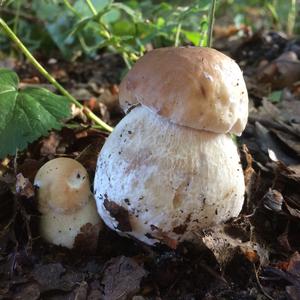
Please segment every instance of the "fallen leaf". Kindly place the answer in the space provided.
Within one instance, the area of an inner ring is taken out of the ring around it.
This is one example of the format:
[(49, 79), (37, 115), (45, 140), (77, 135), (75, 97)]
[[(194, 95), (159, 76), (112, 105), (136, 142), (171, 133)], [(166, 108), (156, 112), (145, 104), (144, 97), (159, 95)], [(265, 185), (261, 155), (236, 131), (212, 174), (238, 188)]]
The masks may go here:
[(33, 276), (35, 280), (39, 283), (40, 287), (40, 291), (43, 292), (55, 290), (67, 291), (71, 291), (76, 284), (84, 279), (82, 274), (66, 270), (60, 263), (49, 263), (51, 264), (37, 265), (33, 271)]
[(285, 204), (285, 205), (287, 209), (292, 216), (300, 219), (300, 210), (295, 208), (293, 208), (286, 203)]
[(290, 258), (288, 266), (287, 271), (296, 276), (299, 277), (299, 285), (300, 283), (300, 254), (297, 252), (295, 252)]
[(300, 157), (300, 138), (292, 134), (277, 130), (273, 129), (270, 131), (273, 132), (279, 140), (283, 143), (293, 151)]
[(75, 290), (74, 293), (75, 293), (74, 298), (74, 300), (85, 300), (87, 299), (88, 285), (86, 281), (82, 281), (79, 285)]
[(240, 238), (232, 238), (228, 233), (228, 228), (225, 233), (224, 228), (229, 225), (220, 225), (212, 228), (205, 232), (202, 238), (203, 243), (207, 248), (211, 250), (222, 269), (225, 269), (228, 264), (233, 260), (236, 253), (243, 253), (246, 259), (251, 262), (255, 261), (260, 261), (261, 264), (264, 265), (268, 263), (268, 254), (267, 250), (262, 247), (258, 244), (251, 241), (242, 242)]
[(284, 162), (284, 163), (288, 165), (291, 164), (295, 164), (299, 161), (298, 160), (292, 156), (287, 152), (286, 152), (272, 135), (268, 129), (259, 122), (255, 122), (255, 130), (257, 141), (262, 151), (266, 153), (269, 153), (269, 149), (273, 151), (277, 159)]
[(264, 207), (268, 209), (276, 212), (280, 212), (282, 209), (283, 199), (284, 201), (282, 194), (278, 191), (270, 188), (268, 192), (264, 195), (263, 199), (262, 199)]
[(16, 193), (21, 196), (25, 196), (26, 198), (30, 198), (34, 196), (34, 188), (32, 184), (29, 180), (29, 179), (24, 177), (21, 172), (16, 176)]
[(53, 132), (51, 132), (49, 136), (47, 138), (43, 139), (41, 143), (41, 147), (40, 152), (41, 156), (54, 156), (56, 153), (58, 147), (61, 140), (61, 138), (57, 133)]
[(286, 289), (286, 291), (289, 296), (291, 300), (299, 300), (300, 298), (300, 286), (287, 286)]
[(33, 275), (35, 279), (39, 284), (41, 286), (41, 290), (44, 291), (55, 289), (59, 286), (60, 286), (60, 281), (61, 275), (65, 272), (65, 268), (59, 263), (51, 263), (53, 264), (37, 265), (33, 271)]
[(299, 61), (296, 53), (292, 51), (288, 51), (283, 53), (277, 58), (268, 64), (258, 69), (257, 72), (258, 79), (263, 82), (270, 82), (273, 89), (278, 90), (283, 88), (292, 86), (292, 84), (300, 79), (300, 61)]
[(154, 225), (151, 225), (152, 234), (148, 234), (149, 239), (150, 238), (153, 238), (158, 240), (172, 249), (176, 249), (178, 245), (178, 241), (177, 240), (172, 238), (166, 233), (161, 229)]
[(38, 284), (34, 283), (29, 283), (19, 286), (18, 285), (17, 292), (12, 296), (14, 296), (13, 299), (18, 300), (25, 300), (23, 299), (30, 300), (35, 300), (40, 299), (40, 292)]
[(142, 266), (139, 265), (134, 259), (122, 256), (111, 259), (107, 264), (107, 266), (104, 272), (103, 278), (101, 283), (104, 285), (104, 300), (121, 300), (130, 299), (133, 295), (139, 291), (140, 287), (140, 283), (143, 277), (147, 275), (147, 273)]

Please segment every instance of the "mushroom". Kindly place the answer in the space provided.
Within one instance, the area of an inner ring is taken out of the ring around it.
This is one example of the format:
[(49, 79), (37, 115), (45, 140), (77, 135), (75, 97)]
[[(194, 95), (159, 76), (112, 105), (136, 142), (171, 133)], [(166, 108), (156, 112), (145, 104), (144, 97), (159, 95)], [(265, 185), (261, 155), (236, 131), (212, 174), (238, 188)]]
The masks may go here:
[(90, 190), (90, 181), (86, 170), (78, 161), (68, 158), (57, 158), (49, 161), (40, 168), (35, 177), (34, 184), (38, 189), (37, 193), (38, 203), (38, 209), (41, 214), (40, 221), (40, 235), (47, 241), (51, 243), (69, 248), (73, 248), (76, 238), (80, 233), (84, 234), (81, 229), (87, 224), (95, 225), (97, 229), (96, 232), (100, 231), (101, 221), (97, 212), (95, 201)]
[(94, 184), (94, 191), (99, 214), (109, 227), (123, 234), (134, 237), (150, 245), (162, 242), (174, 247), (183, 240), (196, 241), (202, 230), (224, 222), (239, 215), (243, 205), (245, 188), (242, 168), (236, 145), (230, 134), (240, 135), (246, 126), (248, 111), (248, 96), (242, 73), (239, 67), (231, 58), (211, 48), (191, 47), (183, 48), (164, 48), (153, 50), (141, 58), (127, 74), (120, 85), (120, 103), (124, 110), (129, 112), (117, 126), (107, 140), (99, 155)]

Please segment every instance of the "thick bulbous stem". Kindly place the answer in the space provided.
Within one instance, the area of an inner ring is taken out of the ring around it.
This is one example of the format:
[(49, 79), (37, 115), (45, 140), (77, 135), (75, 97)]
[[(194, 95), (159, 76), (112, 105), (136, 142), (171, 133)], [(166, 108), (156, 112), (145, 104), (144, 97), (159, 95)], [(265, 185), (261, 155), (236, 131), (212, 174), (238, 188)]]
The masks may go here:
[(198, 231), (223, 222), (239, 214), (243, 205), (245, 188), (242, 168), (236, 146), (229, 135), (207, 132), (176, 125), (157, 115), (145, 107), (140, 106), (133, 109), (117, 126), (106, 142), (99, 156), (94, 184), (94, 188), (98, 211), (106, 224), (111, 228), (132, 236), (146, 243), (151, 245), (169, 238), (177, 241), (192, 240)]

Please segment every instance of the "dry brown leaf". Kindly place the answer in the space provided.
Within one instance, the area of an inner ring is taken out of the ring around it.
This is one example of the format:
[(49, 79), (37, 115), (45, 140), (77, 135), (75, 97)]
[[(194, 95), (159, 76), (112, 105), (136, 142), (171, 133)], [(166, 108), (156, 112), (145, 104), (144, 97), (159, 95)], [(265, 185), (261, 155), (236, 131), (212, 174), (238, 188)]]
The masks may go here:
[(296, 53), (292, 51), (287, 51), (282, 54), (277, 58), (271, 62), (269, 64), (258, 69), (257, 72), (258, 79), (263, 82), (267, 82), (271, 83), (273, 89), (277, 90), (281, 89), (285, 87), (291, 87), (295, 82), (300, 80), (300, 61), (299, 61)]
[(206, 247), (211, 250), (223, 270), (227, 265), (234, 257), (234, 256), (237, 251), (241, 252), (245, 255), (246, 259), (252, 262), (260, 261), (261, 265), (267, 264), (268, 260), (268, 255), (267, 250), (263, 248), (258, 244), (250, 241), (244, 242), (237, 238), (233, 238), (227, 234), (224, 230), (224, 225), (220, 225), (212, 228), (208, 231), (204, 233), (202, 240)]
[(41, 156), (54, 156), (56, 153), (61, 140), (61, 138), (57, 133), (53, 132), (51, 132), (49, 136), (47, 138), (43, 139), (41, 143), (41, 147), (40, 152)]
[(147, 275), (147, 273), (142, 266), (141, 266), (133, 259), (125, 256), (122, 256), (111, 259), (108, 263), (103, 276), (102, 285), (104, 285), (104, 300), (121, 300), (130, 299), (133, 295), (139, 291), (140, 287), (140, 283), (143, 277)]
[(275, 212), (280, 212), (282, 209), (283, 200), (284, 200), (282, 195), (279, 191), (270, 188), (268, 192), (264, 195), (263, 199), (263, 203), (264, 207)]
[(34, 188), (32, 184), (29, 180), (29, 179), (24, 177), (21, 172), (16, 176), (16, 193), (21, 196), (25, 196), (27, 198), (33, 197), (35, 193), (34, 192)]

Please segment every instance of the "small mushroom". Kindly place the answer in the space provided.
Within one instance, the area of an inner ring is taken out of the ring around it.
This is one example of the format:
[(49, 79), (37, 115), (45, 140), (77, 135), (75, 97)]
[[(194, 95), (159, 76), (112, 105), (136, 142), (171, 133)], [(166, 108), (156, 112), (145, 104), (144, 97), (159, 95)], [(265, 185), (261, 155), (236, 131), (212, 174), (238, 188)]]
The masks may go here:
[(56, 158), (48, 162), (41, 167), (37, 173), (33, 184), (38, 188), (37, 194), (38, 202), (38, 209), (41, 213), (40, 222), (40, 235), (47, 241), (51, 243), (69, 248), (73, 248), (76, 237), (81, 233), (81, 229), (87, 224), (98, 226), (96, 232), (100, 231), (101, 225), (101, 221), (97, 212), (95, 201), (90, 191), (90, 181), (86, 169), (76, 160), (68, 158)]
[(129, 112), (117, 126), (107, 140), (99, 155), (94, 184), (95, 196), (99, 213), (108, 226), (123, 234), (132, 236), (150, 245), (162, 242), (174, 247), (183, 240), (196, 241), (202, 230), (224, 222), (239, 214), (243, 206), (245, 186), (242, 168), (236, 145), (229, 134), (233, 133), (240, 136), (246, 125), (248, 114), (248, 96), (242, 73), (237, 64), (230, 58), (214, 49), (195, 47), (185, 48), (164, 48), (151, 51), (139, 60), (124, 78), (120, 86), (120, 103), (124, 110)]

